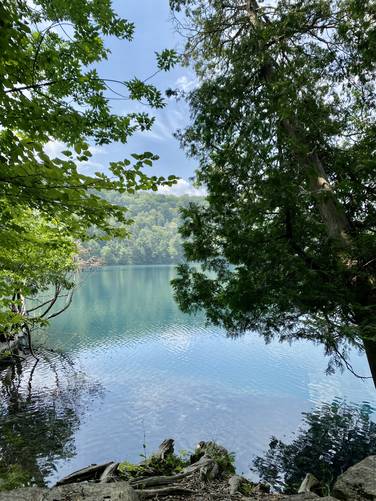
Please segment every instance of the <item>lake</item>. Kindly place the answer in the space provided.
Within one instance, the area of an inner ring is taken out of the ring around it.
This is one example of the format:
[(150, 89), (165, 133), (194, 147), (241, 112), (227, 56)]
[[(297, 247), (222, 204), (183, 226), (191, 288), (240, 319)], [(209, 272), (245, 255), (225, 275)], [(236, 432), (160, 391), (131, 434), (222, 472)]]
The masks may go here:
[[(176, 438), (176, 450), (191, 450), (199, 440), (215, 440), (235, 453), (238, 470), (249, 475), (249, 466), (254, 455), (262, 453), (272, 435), (285, 439), (290, 438), (301, 422), (301, 413), (335, 398), (345, 398), (351, 402), (374, 402), (374, 389), (370, 381), (361, 381), (348, 372), (325, 376), (327, 363), (321, 347), (302, 342), (291, 345), (274, 342), (268, 345), (254, 332), (238, 338), (228, 338), (223, 330), (206, 325), (203, 315), (189, 316), (180, 312), (173, 299), (170, 284), (175, 272), (173, 266), (121, 266), (85, 273), (69, 310), (53, 321), (46, 333), (40, 334), (40, 343), (64, 354), (47, 351), (36, 367), (32, 360), (13, 377), (18, 386), (6, 386), (7, 406), (4, 398), (0, 423), (10, 458), (18, 454), (26, 467), (51, 482), (87, 464), (126, 459), (137, 462), (143, 452), (151, 453), (164, 438)], [(354, 370), (369, 376), (366, 358), (354, 353), (352, 359)], [(17, 438), (10, 443), (16, 429)]]

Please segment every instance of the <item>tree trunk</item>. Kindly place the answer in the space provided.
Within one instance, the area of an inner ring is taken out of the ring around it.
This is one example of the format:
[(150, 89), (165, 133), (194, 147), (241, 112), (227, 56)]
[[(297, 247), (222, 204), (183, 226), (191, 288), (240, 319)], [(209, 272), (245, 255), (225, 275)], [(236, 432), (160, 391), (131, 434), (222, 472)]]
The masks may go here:
[[(341, 252), (351, 251), (350, 225), (344, 209), (339, 202), (329, 182), (325, 169), (317, 152), (311, 145), (305, 143), (304, 134), (298, 133), (301, 129), (298, 122), (292, 123), (285, 118), (281, 118), (282, 128), (291, 141), (293, 150), (296, 144), (295, 153), (298, 161), (304, 169), (308, 186), (315, 198), (322, 221), (325, 225), (328, 236), (332, 239), (338, 249), (338, 259), (342, 259), (346, 267), (351, 267), (351, 256), (341, 256)], [(371, 331), (371, 335), (361, 336), (375, 387), (376, 387), (376, 333)], [(268, 23), (267, 17), (259, 18), (257, 0), (247, 0), (245, 7), (251, 25), (255, 26), (259, 23)], [(273, 69), (277, 63), (270, 58), (266, 65), (267, 71), (263, 72), (264, 82), (271, 82), (273, 75)], [(361, 327), (368, 324), (361, 321), (357, 323)], [(370, 284), (366, 284), (366, 290), (370, 288)], [(370, 299), (366, 299), (368, 307)], [(364, 300), (359, 302), (364, 305)]]
[(364, 349), (366, 353), (368, 362), (373, 380), (376, 389), (376, 341), (372, 339), (364, 339), (363, 342)]

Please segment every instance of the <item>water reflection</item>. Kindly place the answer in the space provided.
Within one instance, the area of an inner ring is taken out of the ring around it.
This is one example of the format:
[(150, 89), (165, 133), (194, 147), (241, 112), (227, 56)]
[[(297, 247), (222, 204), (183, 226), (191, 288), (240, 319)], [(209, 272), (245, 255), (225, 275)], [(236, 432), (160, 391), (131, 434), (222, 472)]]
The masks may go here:
[[(248, 472), (253, 455), (260, 455), (267, 446), (271, 434), (281, 437), (291, 437), (298, 427), (302, 411), (308, 411), (323, 402), (338, 397), (357, 402), (364, 400), (374, 401), (374, 389), (371, 383), (359, 381), (348, 373), (325, 376), (326, 361), (321, 348), (302, 342), (291, 346), (273, 343), (267, 346), (254, 332), (239, 339), (228, 339), (220, 329), (205, 325), (203, 316), (191, 317), (181, 313), (173, 300), (170, 284), (175, 272), (173, 267), (128, 267), (107, 268), (86, 274), (70, 309), (63, 316), (55, 318), (45, 336), (46, 345), (69, 355), (69, 360), (48, 352), (32, 373), (32, 359), (20, 371), (3, 378), (0, 426), (7, 435), (1, 442), (3, 462), (18, 463), (29, 472), (28, 482), (52, 482), (65, 475), (88, 464), (119, 460), (138, 461), (146, 431), (147, 449), (151, 453), (166, 436), (176, 438), (177, 449), (191, 449), (199, 440), (215, 440), (236, 453), (238, 471)], [(354, 354), (351, 365), (360, 373), (367, 369), (366, 360)], [(100, 380), (103, 392), (99, 401), (97, 387), (89, 382)]]
[(78, 370), (66, 355), (44, 351), (39, 354), (39, 362), (30, 357), (24, 362), (7, 368), (0, 373), (0, 490), (26, 485), (46, 486), (47, 479), (54, 471), (59, 460), (67, 460), (75, 455), (75, 434), (83, 418), (88, 398), (100, 396), (100, 386), (87, 380), (83, 373)]
[(260, 478), (275, 490), (288, 494), (296, 493), (307, 472), (315, 476), (320, 482), (314, 486), (313, 491), (322, 496), (329, 495), (337, 478), (350, 467), (367, 457), (376, 453), (376, 424), (371, 418), (376, 410), (367, 402), (355, 406), (339, 400), (333, 402), (324, 404), (311, 412), (303, 413), (303, 422), (291, 443), (286, 443), (282, 440), (272, 437), (268, 449), (264, 455), (256, 458), (253, 462), (255, 469), (259, 474)]
[[(266, 447), (271, 434), (292, 436), (299, 424), (301, 412), (338, 397), (351, 401), (374, 400), (374, 390), (371, 383), (359, 381), (348, 373), (325, 376), (327, 363), (321, 348), (304, 341), (292, 345), (275, 343), (266, 346), (256, 332), (237, 339), (229, 339), (221, 329), (206, 325), (203, 316), (191, 317), (180, 312), (172, 297), (170, 282), (175, 273), (174, 267), (121, 266), (103, 269), (86, 274), (72, 306), (64, 315), (53, 320), (46, 343), (68, 353), (81, 364), (88, 376), (100, 379), (104, 389), (103, 401), (90, 412), (86, 413), (85, 421), (76, 432), (77, 455), (69, 461), (60, 462), (58, 477), (88, 464), (127, 459), (136, 462), (142, 450), (144, 429), (149, 453), (164, 439), (171, 436), (176, 438), (177, 449), (191, 449), (199, 440), (216, 440), (235, 453), (239, 471), (247, 472), (253, 455), (261, 453)], [(366, 360), (354, 354), (351, 363), (360, 374), (367, 370)]]

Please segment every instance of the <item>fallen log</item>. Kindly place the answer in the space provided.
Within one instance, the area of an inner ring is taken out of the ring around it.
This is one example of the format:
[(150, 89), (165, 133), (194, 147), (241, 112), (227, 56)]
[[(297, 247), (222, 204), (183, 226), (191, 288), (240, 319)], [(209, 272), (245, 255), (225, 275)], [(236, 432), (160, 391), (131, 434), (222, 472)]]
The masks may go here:
[(186, 488), (175, 486), (168, 487), (159, 489), (155, 489), (135, 490), (141, 499), (154, 498), (162, 497), (166, 496), (175, 495), (187, 495), (198, 494), (198, 491)]
[(67, 484), (76, 483), (89, 480), (99, 480), (99, 479), (106, 469), (109, 466), (113, 464), (113, 462), (102, 464), (99, 465), (94, 464), (74, 472), (65, 477), (57, 482), (55, 486), (65, 485)]
[(118, 462), (113, 462), (108, 465), (103, 472), (100, 477), (99, 480), (100, 483), (106, 483), (112, 480), (119, 464)]
[(143, 488), (152, 486), (165, 485), (170, 484), (190, 476), (194, 472), (189, 472), (187, 473), (182, 473), (174, 475), (168, 476), (162, 476), (164, 475), (159, 476), (147, 477), (139, 479), (135, 479), (130, 481), (130, 485), (135, 488)]
[(193, 473), (199, 469), (213, 465), (215, 462), (213, 459), (205, 455), (204, 455), (196, 462), (190, 465), (189, 465), (182, 470), (182, 473)]

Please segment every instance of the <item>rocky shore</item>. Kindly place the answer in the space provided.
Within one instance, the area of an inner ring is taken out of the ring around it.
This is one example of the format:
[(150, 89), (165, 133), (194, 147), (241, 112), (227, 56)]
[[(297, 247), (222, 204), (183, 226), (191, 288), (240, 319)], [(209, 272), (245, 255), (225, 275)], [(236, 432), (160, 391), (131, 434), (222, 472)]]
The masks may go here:
[(320, 490), (320, 481), (308, 472), (297, 494), (288, 496), (281, 494), (270, 493), (267, 485), (254, 483), (247, 479), (235, 474), (232, 456), (225, 448), (213, 442), (200, 442), (192, 455), (182, 458), (174, 454), (174, 440), (168, 439), (163, 441), (157, 452), (138, 464), (112, 462), (100, 465), (91, 465), (62, 479), (51, 490), (36, 487), (24, 488), (0, 493), (0, 501), (139, 501), (144, 499), (173, 501), (241, 501), (250, 500), (275, 501), (279, 500), (294, 501), (376, 501), (376, 456), (369, 456), (343, 473), (337, 480), (330, 496), (321, 497), (317, 494)]

